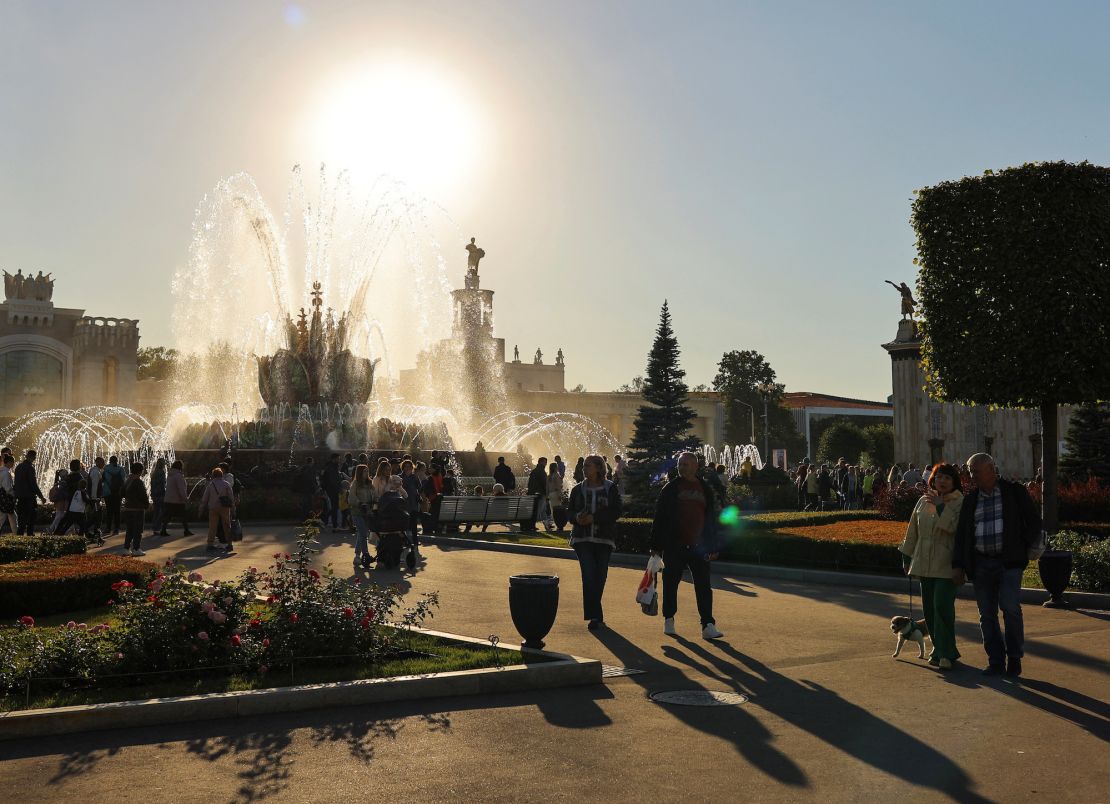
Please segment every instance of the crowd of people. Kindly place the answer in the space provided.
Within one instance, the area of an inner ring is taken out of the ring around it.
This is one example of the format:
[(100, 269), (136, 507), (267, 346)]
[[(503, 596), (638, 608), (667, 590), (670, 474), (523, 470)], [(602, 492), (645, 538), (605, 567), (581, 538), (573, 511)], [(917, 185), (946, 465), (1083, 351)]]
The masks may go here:
[[(183, 463), (179, 459), (169, 464), (163, 456), (156, 459), (151, 470), (142, 462), (122, 462), (118, 455), (97, 456), (89, 466), (76, 458), (70, 461), (68, 468), (56, 470), (46, 493), (41, 487), (36, 467), (37, 452), (29, 449), (17, 465), (10, 447), (2, 447), (0, 456), (0, 533), (34, 536), (38, 529), (39, 503), (54, 507), (53, 519), (41, 532), (51, 535), (63, 535), (72, 531), (101, 546), (108, 537), (124, 535), (123, 550), (127, 555), (144, 556), (142, 546), (147, 514), (151, 515), (151, 536), (169, 537), (167, 527), (173, 522), (181, 522), (184, 536), (191, 536), (186, 505), (189, 495)], [(237, 525), (235, 512), (243, 486), (231, 471), (230, 462), (223, 462), (209, 473), (204, 493), (199, 500), (200, 510), (209, 520), (207, 547), (209, 551), (233, 551), (232, 541)]]

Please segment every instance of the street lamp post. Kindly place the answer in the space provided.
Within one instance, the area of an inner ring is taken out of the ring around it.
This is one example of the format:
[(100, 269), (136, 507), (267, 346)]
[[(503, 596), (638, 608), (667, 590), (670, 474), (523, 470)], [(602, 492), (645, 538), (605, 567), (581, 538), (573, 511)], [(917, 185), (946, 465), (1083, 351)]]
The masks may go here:
[(735, 401), (749, 408), (751, 412), (751, 437), (750, 439), (752, 444), (756, 443), (755, 415), (753, 406), (741, 400), (737, 399)]
[(764, 383), (756, 387), (763, 400), (764, 412), (763, 411), (764, 434), (764, 445), (763, 460), (765, 463), (769, 461), (769, 428), (768, 407), (770, 398), (777, 392), (778, 388), (774, 383)]

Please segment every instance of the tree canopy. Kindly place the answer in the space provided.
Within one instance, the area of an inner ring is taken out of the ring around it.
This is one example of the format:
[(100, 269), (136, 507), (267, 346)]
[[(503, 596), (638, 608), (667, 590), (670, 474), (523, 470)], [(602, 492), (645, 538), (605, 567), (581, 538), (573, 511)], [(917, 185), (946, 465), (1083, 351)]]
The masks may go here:
[(1106, 404), (1086, 403), (1078, 407), (1071, 416), (1065, 442), (1067, 452), (1060, 461), (1061, 473), (1070, 480), (1083, 482), (1093, 475), (1101, 480), (1110, 480), (1110, 409)]
[(917, 191), (912, 214), (920, 270), (917, 287), (921, 308), (922, 361), (930, 392), (941, 400), (1009, 407), (1040, 407), (1043, 425), (1043, 511), (1046, 530), (1054, 532), (1056, 525), (1057, 404), (1089, 402), (1110, 397), (1110, 319), (1105, 312), (1110, 286), (1110, 169), (1086, 163), (1033, 163), (944, 183)]
[[(733, 445), (749, 443), (753, 434), (753, 418), (755, 443), (763, 451), (765, 428), (770, 449), (786, 448), (788, 455), (802, 455), (805, 451), (805, 437), (798, 432), (793, 413), (781, 403), (783, 386), (776, 381), (776, 373), (762, 354), (754, 350), (733, 350), (722, 355), (712, 387), (721, 395), (725, 413), (724, 437), (726, 442)], [(767, 406), (767, 423), (763, 419), (763, 396), (759, 386), (770, 386), (773, 390)], [(769, 460), (771, 456), (763, 456), (764, 460)]]
[(149, 379), (164, 380), (169, 379), (178, 362), (178, 353), (176, 349), (158, 346), (160, 347), (142, 347), (137, 350), (137, 380)]

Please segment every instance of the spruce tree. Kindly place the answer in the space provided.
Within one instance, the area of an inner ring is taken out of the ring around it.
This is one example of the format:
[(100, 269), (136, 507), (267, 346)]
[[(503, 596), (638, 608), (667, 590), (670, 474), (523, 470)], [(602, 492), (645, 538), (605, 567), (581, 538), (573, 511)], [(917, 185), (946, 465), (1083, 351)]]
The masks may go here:
[(684, 380), (685, 372), (679, 366), (679, 347), (672, 328), (668, 304), (664, 301), (654, 342), (649, 355), (642, 393), (646, 404), (640, 406), (634, 423), (635, 431), (630, 447), (630, 457), (635, 460), (635, 468), (629, 476), (629, 491), (638, 510), (643, 511), (652, 505), (654, 497), (651, 481), (661, 470), (665, 462), (680, 450), (696, 447), (699, 443), (697, 437), (689, 433), (696, 412), (687, 405), (688, 389)]
[(1067, 453), (1060, 460), (1060, 473), (1072, 482), (1084, 482), (1092, 474), (1101, 480), (1110, 480), (1110, 411), (1104, 403), (1086, 403), (1079, 406), (1071, 416), (1065, 442)]

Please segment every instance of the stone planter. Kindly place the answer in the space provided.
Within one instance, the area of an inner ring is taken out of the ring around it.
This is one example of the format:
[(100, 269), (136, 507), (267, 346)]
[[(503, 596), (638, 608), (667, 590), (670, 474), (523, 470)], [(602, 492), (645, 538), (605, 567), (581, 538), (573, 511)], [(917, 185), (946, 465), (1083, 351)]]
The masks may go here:
[(1045, 608), (1060, 608), (1069, 606), (1062, 596), (1069, 583), (1072, 570), (1073, 558), (1071, 551), (1046, 551), (1038, 561), (1040, 575), (1043, 585), (1050, 595), (1050, 599), (1043, 604)]
[(549, 632), (554, 623), (557, 613), (559, 597), (559, 577), (554, 575), (523, 574), (509, 577), (509, 598), (510, 612), (514, 625), (524, 639), (523, 646), (528, 648), (542, 649), (544, 645), (543, 639)]

